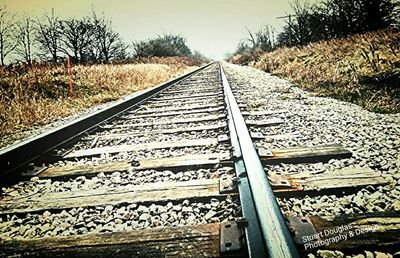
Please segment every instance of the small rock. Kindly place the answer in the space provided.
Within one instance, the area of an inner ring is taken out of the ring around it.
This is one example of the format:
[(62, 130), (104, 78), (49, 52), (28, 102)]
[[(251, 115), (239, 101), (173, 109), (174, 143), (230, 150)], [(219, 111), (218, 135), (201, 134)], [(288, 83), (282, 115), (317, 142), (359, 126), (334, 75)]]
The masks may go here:
[(151, 216), (151, 215), (147, 213), (145, 213), (141, 214), (141, 216), (139, 217), (139, 221), (147, 221)]
[(370, 195), (369, 194), (369, 199), (373, 200), (377, 200), (381, 198), (382, 197), (382, 193), (377, 191), (376, 192)]
[(395, 201), (392, 205), (393, 210), (398, 211), (400, 211), (400, 200), (396, 200), (398, 201)]
[(107, 176), (102, 172), (98, 174), (97, 173), (97, 178), (106, 178)]
[(214, 207), (219, 207), (217, 206), (221, 203), (216, 199), (211, 199), (211, 206)]
[(139, 227), (139, 222), (137, 221), (131, 221), (131, 227), (135, 229), (135, 228)]
[(125, 225), (121, 224), (116, 224), (115, 226), (115, 230), (120, 232), (125, 230)]
[(34, 228), (30, 228), (32, 229), (29, 229), (25, 232), (24, 237), (32, 238), (35, 237), (36, 233), (36, 229)]
[(122, 208), (117, 209), (117, 214), (121, 215), (122, 217), (125, 213), (126, 209), (125, 207), (120, 207)]
[(143, 205), (140, 205), (137, 209), (138, 212), (143, 213), (148, 213), (149, 212), (149, 208)]
[(173, 206), (172, 202), (168, 202), (166, 206), (167, 209), (169, 210), (173, 208)]
[(46, 210), (43, 214), (44, 219), (45, 218), (49, 218), (47, 217), (51, 216), (51, 212), (47, 211)]
[(86, 180), (86, 177), (84, 176), (80, 176), (76, 178), (75, 179), (76, 182), (81, 182)]
[(353, 199), (353, 204), (354, 202), (357, 206), (362, 207), (364, 203), (363, 198), (362, 200), (362, 195), (357, 194)]
[(160, 214), (165, 213), (169, 212), (168, 211), (167, 207), (163, 206), (159, 206), (158, 211)]
[(116, 184), (120, 184), (121, 182), (121, 178), (119, 177), (115, 177), (111, 179), (112, 182)]
[(149, 210), (151, 214), (155, 214), (157, 211), (157, 206), (155, 204), (151, 204), (149, 208)]
[(71, 226), (67, 223), (64, 222), (60, 224), (59, 227), (61, 229), (64, 231), (68, 229), (68, 228)]
[(110, 175), (113, 177), (117, 177), (121, 176), (121, 173), (119, 172), (114, 172)]
[(374, 253), (376, 258), (392, 258), (392, 256), (388, 254), (376, 251)]
[(212, 223), (216, 223), (220, 222), (220, 219), (218, 217), (214, 217), (210, 219), (211, 224)]
[(168, 222), (172, 223), (177, 220), (177, 216), (176, 212), (172, 212), (168, 214), (170, 215), (169, 216), (167, 220)]
[(181, 211), (182, 210), (182, 206), (178, 204), (179, 205), (174, 205), (172, 209), (172, 210), (177, 211)]
[(131, 204), (127, 206), (130, 210), (133, 210), (137, 208), (137, 204), (133, 203), (135, 204)]
[(364, 251), (365, 253), (365, 257), (368, 258), (374, 258), (374, 256), (372, 252), (368, 251)]
[(79, 228), (85, 226), (85, 222), (82, 221), (80, 222), (75, 223), (74, 228)]
[(118, 218), (114, 220), (114, 223), (117, 224), (122, 224), (123, 222), (124, 221)]
[(152, 220), (151, 225), (149, 226), (154, 227), (158, 227), (163, 225), (163, 223), (159, 220)]
[(69, 215), (67, 211), (66, 210), (62, 210), (60, 214), (60, 215), (62, 218), (69, 217)]
[(108, 223), (112, 221), (113, 221), (114, 217), (113, 219), (113, 216), (107, 216), (107, 217), (104, 222), (107, 224)]
[(218, 213), (212, 210), (211, 210), (203, 217), (207, 220), (208, 220), (217, 214)]
[(189, 206), (190, 207), (184, 207), (182, 208), (182, 212), (188, 213), (193, 212), (193, 208)]
[(326, 250), (319, 250), (317, 251), (318, 257), (325, 258), (335, 258), (337, 257), (335, 252), (334, 251)]
[(77, 231), (79, 234), (83, 234), (88, 232), (88, 229), (84, 227), (81, 227), (77, 229)]
[(36, 177), (32, 177), (30, 180), (31, 182), (35, 182), (39, 181), (39, 177), (35, 176)]
[(335, 254), (337, 258), (343, 258), (344, 257), (344, 253), (343, 253), (340, 251), (335, 251)]
[(47, 223), (43, 225), (40, 227), (40, 229), (42, 234), (46, 233), (47, 232), (51, 229), (51, 225)]
[(160, 216), (161, 220), (164, 222), (166, 222), (168, 219), (168, 215), (164, 213), (163, 212)]

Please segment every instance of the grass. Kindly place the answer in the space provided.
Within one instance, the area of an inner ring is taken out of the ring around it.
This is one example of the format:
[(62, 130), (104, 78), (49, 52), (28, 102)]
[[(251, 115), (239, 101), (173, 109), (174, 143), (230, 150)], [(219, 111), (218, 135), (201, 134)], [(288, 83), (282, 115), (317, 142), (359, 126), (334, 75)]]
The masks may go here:
[(196, 64), (185, 58), (175, 58), (152, 58), (136, 60), (133, 64), (123, 64), (79, 65), (73, 66), (72, 73), (74, 93), (74, 98), (69, 98), (69, 87), (67, 69), (62, 65), (35, 65), (31, 67), (20, 66), (16, 67), (0, 68), (0, 129), (1, 145), (7, 144), (18, 138), (19, 134), (36, 126), (42, 126), (85, 109), (99, 104), (118, 99), (133, 92), (139, 91), (166, 81), (189, 71)]
[(351, 36), (347, 38), (322, 41), (299, 47), (283, 48), (267, 53), (260, 51), (241, 54), (233, 57), (231, 61), (239, 64), (252, 66), (288, 79), (297, 84), (302, 88), (313, 92), (319, 96), (327, 96), (354, 103), (374, 112), (393, 113), (400, 112), (400, 32), (392, 30), (387, 30)]

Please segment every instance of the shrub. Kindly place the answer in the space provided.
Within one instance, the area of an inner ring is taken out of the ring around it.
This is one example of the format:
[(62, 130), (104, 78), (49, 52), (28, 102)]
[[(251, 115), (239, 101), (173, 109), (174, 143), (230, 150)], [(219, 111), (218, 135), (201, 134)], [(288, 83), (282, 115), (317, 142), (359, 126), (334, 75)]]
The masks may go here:
[(157, 38), (141, 41), (135, 42), (133, 43), (134, 53), (134, 57), (150, 57), (155, 56), (159, 57), (176, 56), (185, 56), (189, 57), (192, 53), (188, 46), (186, 44), (186, 39), (179, 35), (167, 34), (162, 35), (164, 36), (158, 36)]

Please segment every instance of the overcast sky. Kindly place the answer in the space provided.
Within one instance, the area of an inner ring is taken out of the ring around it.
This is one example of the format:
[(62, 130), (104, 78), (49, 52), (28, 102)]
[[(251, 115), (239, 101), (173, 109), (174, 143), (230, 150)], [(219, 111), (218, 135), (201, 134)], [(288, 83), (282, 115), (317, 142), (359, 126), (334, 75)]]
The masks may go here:
[(198, 50), (204, 54), (215, 59), (221, 59), (225, 53), (234, 51), (240, 39), (247, 37), (246, 26), (251, 30), (255, 30), (266, 24), (272, 25), (278, 29), (284, 24), (284, 20), (275, 18), (290, 13), (290, 0), (166, 0), (5, 0), (8, 10), (12, 12), (25, 13), (33, 17), (41, 16), (46, 11), (50, 11), (53, 7), (60, 18), (74, 17), (79, 18), (89, 14), (93, 4), (98, 13), (103, 13), (113, 21), (114, 28), (119, 32), (126, 43), (130, 43), (135, 40), (147, 39), (166, 32), (170, 32), (180, 34), (186, 37), (188, 46), (194, 50)]

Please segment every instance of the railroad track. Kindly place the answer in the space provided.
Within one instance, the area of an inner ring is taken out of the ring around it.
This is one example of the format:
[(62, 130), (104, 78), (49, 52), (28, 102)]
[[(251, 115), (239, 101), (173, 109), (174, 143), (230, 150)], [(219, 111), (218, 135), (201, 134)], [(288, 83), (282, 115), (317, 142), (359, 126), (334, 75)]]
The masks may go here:
[[(320, 244), (334, 236), (342, 236), (356, 230), (364, 232), (343, 241), (330, 243), (329, 247), (340, 250), (375, 247), (382, 242), (387, 249), (399, 242), (398, 213), (362, 214), (358, 216), (338, 216), (336, 220), (328, 220), (318, 217), (283, 216), (281, 209), (285, 209), (285, 198), (309, 195), (341, 194), (366, 186), (386, 185), (388, 181), (371, 171), (339, 170), (334, 173), (304, 173), (295, 176), (277, 171), (281, 164), (324, 162), (351, 157), (352, 153), (340, 145), (293, 146), (289, 148), (276, 148), (270, 140), (284, 141), (297, 135), (285, 131), (285, 109), (272, 107), (265, 111), (246, 105), (246, 93), (252, 90), (230, 76), (226, 76), (219, 63), (212, 63), (194, 72), (68, 125), (1, 153), (4, 186), (0, 203), (0, 256), (96, 256), (155, 257), (175, 256), (188, 257), (267, 257), (294, 257), (323, 248)], [(269, 128), (283, 128), (280, 134), (269, 135)], [(373, 226), (380, 230), (367, 231)], [(327, 230), (333, 234), (320, 235)], [(342, 232), (333, 232), (342, 227)]]

